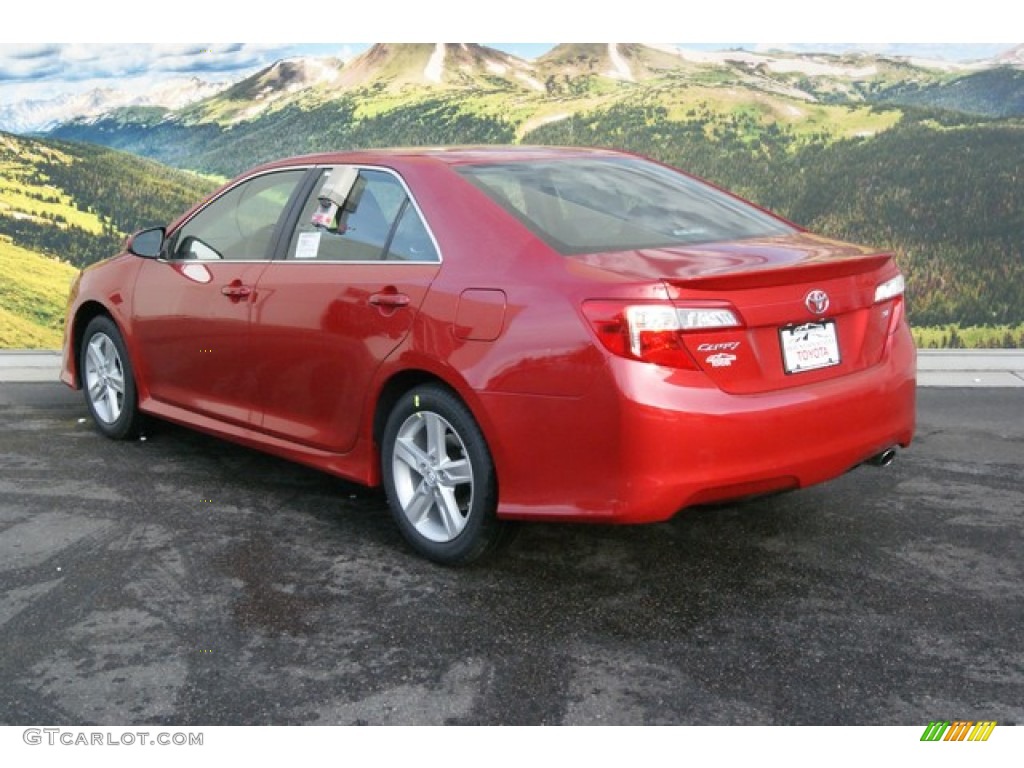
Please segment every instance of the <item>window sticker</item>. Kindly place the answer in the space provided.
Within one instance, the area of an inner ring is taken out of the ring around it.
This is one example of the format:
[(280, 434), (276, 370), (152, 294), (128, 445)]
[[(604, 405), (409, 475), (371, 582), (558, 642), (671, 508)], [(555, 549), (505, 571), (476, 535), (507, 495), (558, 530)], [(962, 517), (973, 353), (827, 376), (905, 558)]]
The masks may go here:
[(294, 258), (299, 259), (317, 259), (321, 236), (320, 232), (313, 232), (311, 233), (300, 233), (299, 235)]

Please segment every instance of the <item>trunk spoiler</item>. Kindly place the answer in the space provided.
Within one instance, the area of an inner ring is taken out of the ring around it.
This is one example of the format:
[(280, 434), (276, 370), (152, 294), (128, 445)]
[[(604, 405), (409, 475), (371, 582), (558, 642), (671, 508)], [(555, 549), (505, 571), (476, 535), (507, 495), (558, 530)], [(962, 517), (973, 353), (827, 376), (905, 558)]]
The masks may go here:
[(892, 259), (890, 254), (872, 254), (834, 258), (815, 262), (807, 261), (782, 266), (756, 267), (727, 272), (683, 278), (663, 278), (664, 283), (670, 286), (692, 290), (721, 290), (769, 287), (853, 276), (876, 271)]

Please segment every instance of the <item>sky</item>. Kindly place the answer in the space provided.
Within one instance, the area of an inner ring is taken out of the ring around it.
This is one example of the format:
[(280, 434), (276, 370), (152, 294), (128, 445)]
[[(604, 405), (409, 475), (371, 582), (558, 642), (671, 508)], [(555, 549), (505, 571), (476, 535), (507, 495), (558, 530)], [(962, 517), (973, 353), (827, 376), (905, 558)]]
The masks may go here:
[[(175, 0), (173, 13), (160, 14), (135, 0), (96, 0), (88, 4), (57, 0), (47, 3), (46, 24), (40, 24), (34, 6), (19, 0), (7, 0), (0, 37), (0, 105), (31, 99), (47, 99), (103, 87), (139, 92), (169, 78), (197, 77), (208, 82), (235, 81), (281, 58), (300, 56), (336, 56), (347, 60), (365, 49), (368, 44), (333, 40), (396, 40), (402, 42), (466, 39), (593, 41), (678, 39), (680, 47), (770, 49), (836, 52), (850, 50), (965, 61), (988, 58), (1016, 45), (1004, 39), (1005, 13), (995, 0), (972, 0), (970, 15), (959, 9), (945, 17), (941, 11), (894, 11), (892, 0), (859, 0), (842, 4), (805, 0), (777, 0), (773, 3), (737, 0), (708, 9), (707, 4), (663, 3), (658, 0), (631, 0), (603, 5), (571, 1), (518, 0), (513, 4), (489, 4), (473, 0), (390, 0), (384, 13), (380, 4), (339, 4), (324, 14), (319, 4), (299, 3), (297, 19), (289, 20), (277, 13), (240, 13), (227, 3), (221, 11), (209, 0)], [(555, 43), (484, 43), (526, 58), (535, 58)], [(163, 41), (194, 37), (213, 39), (224, 36), (249, 42), (172, 43)], [(308, 42), (274, 42), (286, 38)]]

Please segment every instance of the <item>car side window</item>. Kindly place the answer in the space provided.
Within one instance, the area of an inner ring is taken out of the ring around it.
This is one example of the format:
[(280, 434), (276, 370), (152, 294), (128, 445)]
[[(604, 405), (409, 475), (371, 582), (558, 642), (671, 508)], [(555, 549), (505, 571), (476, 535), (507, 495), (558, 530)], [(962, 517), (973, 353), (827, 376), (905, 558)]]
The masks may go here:
[(406, 201), (388, 249), (387, 260), (393, 260), (425, 262), (438, 262), (439, 258), (432, 240), (424, 224), (415, 207), (410, 201)]
[(305, 204), (288, 250), (287, 258), (291, 260), (345, 261), (356, 262), (389, 260), (438, 261), (437, 252), (423, 222), (400, 181), (392, 173), (369, 169), (361, 169), (343, 205), (327, 206), (330, 216), (326, 225), (319, 194), (330, 177), (332, 169), (325, 169)]
[(265, 174), (236, 186), (209, 204), (185, 224), (174, 237), (172, 258), (207, 260), (259, 260), (268, 258), (275, 228), (292, 195), (307, 172), (303, 169)]

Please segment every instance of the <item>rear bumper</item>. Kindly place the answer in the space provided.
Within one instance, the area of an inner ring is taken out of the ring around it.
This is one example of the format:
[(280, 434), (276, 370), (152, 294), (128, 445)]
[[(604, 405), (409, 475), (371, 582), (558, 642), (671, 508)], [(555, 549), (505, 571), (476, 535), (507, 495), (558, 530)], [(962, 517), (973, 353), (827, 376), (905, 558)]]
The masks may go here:
[(915, 350), (908, 330), (897, 331), (883, 364), (832, 380), (780, 391), (751, 395), (730, 395), (710, 385), (700, 373), (678, 372), (629, 360), (610, 359), (611, 381), (594, 386), (588, 396), (575, 400), (505, 395), (489, 401), (488, 408), (498, 434), (496, 457), (500, 491), (499, 516), (507, 518), (636, 523), (666, 520), (687, 506), (812, 485), (835, 478), (887, 448), (910, 445), (915, 429)]

